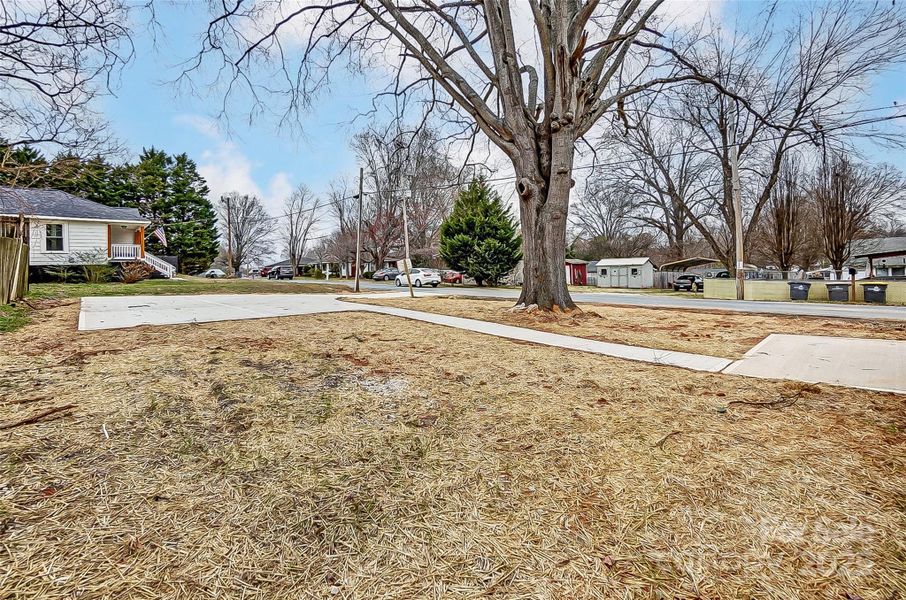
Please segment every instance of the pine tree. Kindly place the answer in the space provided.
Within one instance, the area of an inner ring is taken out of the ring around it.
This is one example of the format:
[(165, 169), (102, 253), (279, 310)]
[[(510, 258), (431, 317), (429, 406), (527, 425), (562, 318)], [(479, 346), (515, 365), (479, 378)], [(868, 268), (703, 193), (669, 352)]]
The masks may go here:
[[(217, 255), (219, 248), (215, 211), (208, 197), (209, 190), (205, 181), (197, 171), (196, 164), (184, 153), (172, 158), (167, 180), (167, 193), (158, 210), (158, 217), (165, 228), (168, 244), (166, 249), (161, 248), (160, 252), (178, 255), (181, 268), (186, 272), (194, 272), (206, 269)], [(151, 246), (158, 246), (155, 238)]]
[(450, 267), (474, 278), (479, 286), (485, 282), (494, 285), (515, 267), (521, 258), (521, 238), (517, 233), (515, 221), (508, 208), (504, 207), (499, 195), (490, 188), (483, 179), (473, 180), (467, 188), (460, 192), (451, 214), (443, 223), (440, 230), (440, 253)]
[(142, 215), (149, 219), (154, 223), (161, 223), (160, 214), (166, 203), (166, 197), (168, 193), (168, 176), (173, 160), (164, 152), (153, 148), (143, 149), (138, 162), (133, 169), (137, 194), (136, 199), (137, 205)]
[(22, 187), (37, 187), (47, 177), (47, 161), (40, 151), (28, 145), (9, 147), (0, 140), (0, 185)]

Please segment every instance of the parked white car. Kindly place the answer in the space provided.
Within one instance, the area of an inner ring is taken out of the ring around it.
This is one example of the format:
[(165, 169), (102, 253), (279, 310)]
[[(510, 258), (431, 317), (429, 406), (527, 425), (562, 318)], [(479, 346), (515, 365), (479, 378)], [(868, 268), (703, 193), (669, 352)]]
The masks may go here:
[(227, 274), (221, 270), (216, 268), (212, 268), (205, 271), (199, 274), (200, 277), (211, 278), (224, 278)]
[[(439, 271), (431, 269), (416, 268), (410, 270), (410, 275), (413, 286), (418, 287), (425, 285), (430, 285), (436, 288), (441, 282), (441, 275)], [(406, 274), (402, 272), (396, 276), (395, 281), (397, 287), (408, 285)]]

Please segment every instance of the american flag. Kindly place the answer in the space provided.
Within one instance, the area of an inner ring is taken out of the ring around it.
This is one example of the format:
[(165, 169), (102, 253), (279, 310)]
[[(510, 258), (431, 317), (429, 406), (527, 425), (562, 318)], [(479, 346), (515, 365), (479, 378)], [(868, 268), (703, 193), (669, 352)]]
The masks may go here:
[(165, 233), (163, 227), (159, 227), (153, 231), (153, 235), (159, 239), (163, 246), (167, 247), (167, 242)]

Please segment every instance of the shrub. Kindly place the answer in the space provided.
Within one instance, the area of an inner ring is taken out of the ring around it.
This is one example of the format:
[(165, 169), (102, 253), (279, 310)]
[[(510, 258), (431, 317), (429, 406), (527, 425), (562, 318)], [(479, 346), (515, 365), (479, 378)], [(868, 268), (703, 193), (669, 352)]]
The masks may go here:
[(311, 277), (318, 279), (324, 279), (325, 277), (323, 272), (319, 269), (316, 268), (311, 271)]
[(364, 271), (362, 274), (362, 278), (366, 279), (370, 279), (374, 276), (374, 271)]
[(58, 266), (46, 267), (45, 273), (63, 283), (68, 283), (74, 274), (74, 270), (72, 266), (66, 265), (62, 265)]
[(77, 261), (80, 265), (85, 282), (90, 283), (99, 283), (109, 281), (112, 277), (115, 269), (108, 263), (106, 253), (100, 249), (95, 250), (75, 253), (74, 255)]
[(155, 272), (154, 268), (147, 264), (142, 262), (129, 262), (122, 265), (120, 274), (120, 278), (123, 283), (135, 283), (149, 278), (153, 276)]

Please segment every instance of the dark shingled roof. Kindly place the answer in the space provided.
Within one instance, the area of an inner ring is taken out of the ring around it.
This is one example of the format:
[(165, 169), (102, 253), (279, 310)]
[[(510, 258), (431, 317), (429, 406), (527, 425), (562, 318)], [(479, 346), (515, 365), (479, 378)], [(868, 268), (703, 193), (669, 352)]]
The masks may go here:
[(118, 221), (143, 222), (148, 221), (139, 214), (138, 209), (110, 207), (55, 189), (35, 189), (0, 187), (0, 215), (14, 216), (22, 213), (28, 216), (101, 220), (106, 221)]

